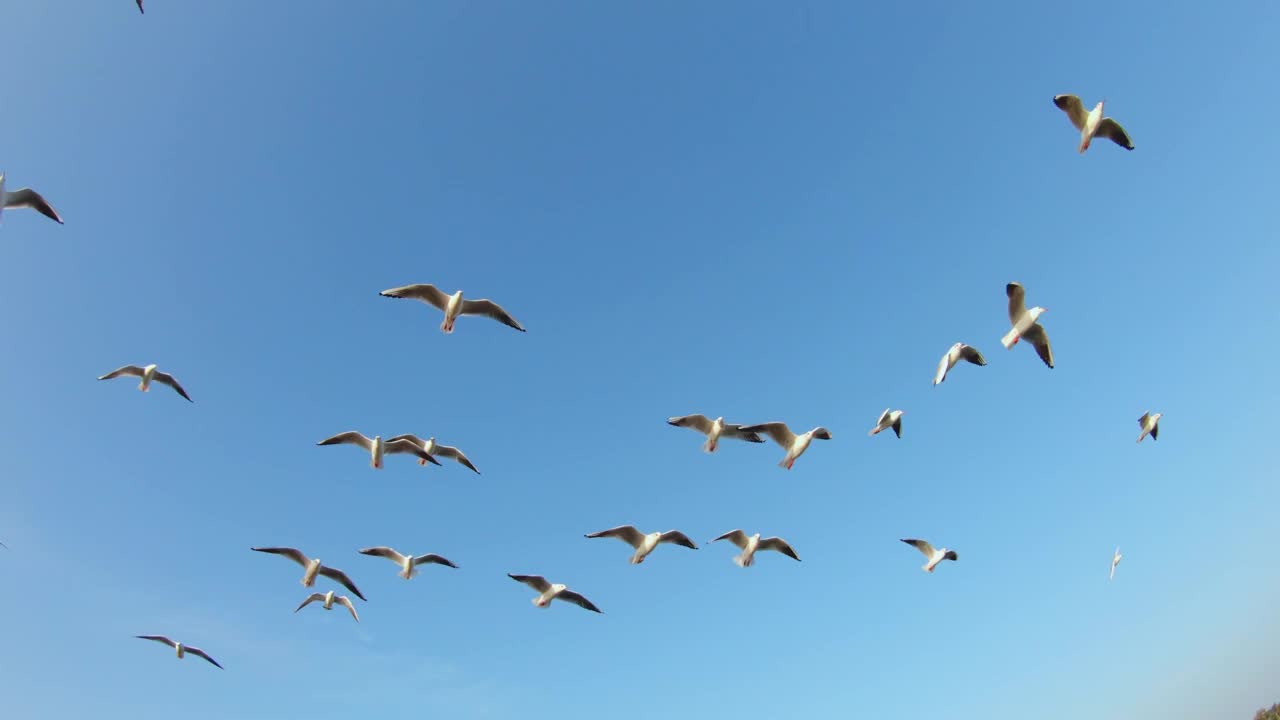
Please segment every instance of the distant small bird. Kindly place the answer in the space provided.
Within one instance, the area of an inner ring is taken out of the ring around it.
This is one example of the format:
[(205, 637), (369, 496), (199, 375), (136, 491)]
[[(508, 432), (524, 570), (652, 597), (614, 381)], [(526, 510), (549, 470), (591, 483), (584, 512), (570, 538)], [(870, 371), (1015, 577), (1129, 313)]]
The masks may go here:
[(305, 587), (313, 587), (317, 575), (322, 575), (338, 582), (362, 600), (367, 600), (347, 575), (342, 571), (335, 568), (324, 566), (318, 558), (311, 559), (295, 548), (281, 547), (266, 547), (262, 548), (254, 547), (253, 551), (279, 555), (287, 558), (304, 567), (304, 574), (300, 582)]
[[(460, 464), (468, 468), (477, 474), (481, 474), (477, 468), (458, 448), (439, 444), (434, 437), (424, 440), (414, 434), (404, 434), (392, 438), (387, 442), (396, 442), (402, 440), (408, 440), (421, 448), (424, 452), (433, 457), (437, 456), (454, 459)], [(429, 461), (425, 459), (419, 459), (419, 465), (425, 465)]]
[(5, 175), (0, 172), (0, 214), (6, 209), (30, 208), (61, 224), (65, 224), (60, 216), (48, 202), (40, 194), (29, 188), (22, 188), (9, 192), (5, 192)]
[(1127, 150), (1133, 150), (1134, 146), (1124, 129), (1112, 118), (1103, 116), (1104, 101), (1099, 102), (1091, 111), (1086, 112), (1080, 97), (1069, 94), (1060, 94), (1053, 98), (1054, 104), (1066, 113), (1071, 122), (1080, 133), (1079, 153), (1084, 153), (1089, 147), (1094, 137), (1101, 137), (1109, 139)]
[(154, 641), (162, 643), (174, 648), (178, 659), (183, 659), (184, 655), (189, 654), (197, 656), (202, 658), (220, 669), (225, 669), (219, 663), (201, 649), (174, 641), (164, 636), (144, 635), (146, 636), (135, 636), (135, 638)]
[(694, 414), (686, 416), (671, 417), (666, 422), (672, 426), (690, 428), (708, 437), (702, 448), (705, 452), (714, 453), (718, 446), (719, 438), (738, 439), (753, 443), (764, 443), (763, 439), (755, 432), (744, 432), (741, 425), (724, 423), (723, 415), (713, 420), (702, 414)]
[(542, 576), (515, 575), (508, 573), (509, 577), (532, 588), (540, 594), (531, 601), (536, 607), (547, 608), (553, 600), (557, 599), (573, 603), (585, 609), (598, 613), (603, 613), (600, 609), (584, 596), (567, 588), (565, 584), (551, 584)]
[(112, 379), (123, 376), (141, 377), (141, 381), (137, 389), (146, 393), (153, 381), (169, 386), (190, 402), (194, 402), (173, 375), (157, 371), (157, 364), (151, 364), (144, 367), (130, 365), (124, 366), (97, 378), (99, 381)]
[(909, 539), (901, 539), (901, 541), (914, 547), (928, 558), (928, 562), (921, 568), (927, 572), (932, 573), (938, 564), (944, 560), (958, 561), (958, 555), (954, 550), (950, 550), (946, 548), (936, 549), (927, 541), (919, 539)]
[(1008, 308), (1012, 329), (1000, 340), (1005, 349), (1011, 349), (1022, 337), (1032, 344), (1042, 361), (1050, 368), (1054, 367), (1053, 354), (1047, 334), (1037, 320), (1047, 310), (1038, 306), (1027, 310), (1025, 306), (1025, 290), (1020, 283), (1012, 282), (1007, 284), (1006, 293), (1009, 301)]
[(522, 332), (526, 332), (525, 328), (510, 315), (499, 305), (488, 299), (472, 300), (464, 300), (461, 289), (451, 295), (447, 295), (432, 284), (416, 284), (381, 291), (380, 295), (387, 297), (419, 300), (444, 311), (445, 316), (440, 328), (446, 334), (453, 332), (454, 324), (459, 315), (481, 315), (489, 317)]
[(643, 563), (646, 557), (661, 543), (670, 543), (697, 550), (697, 546), (683, 533), (677, 530), (644, 534), (635, 527), (630, 525), (624, 525), (584, 535), (587, 539), (604, 538), (616, 538), (634, 547), (635, 551), (630, 560), (631, 565)]
[(421, 446), (409, 440), (403, 439), (384, 442), (379, 435), (371, 439), (356, 431), (347, 431), (318, 442), (317, 446), (323, 446), (343, 444), (352, 444), (361, 447), (370, 453), (371, 459), (371, 466), (376, 469), (382, 469), (384, 454), (395, 454), (399, 453), (412, 454), (420, 458), (423, 464), (430, 462), (440, 466), (438, 461), (423, 450)]
[(886, 408), (882, 413), (877, 421), (877, 425), (867, 433), (871, 436), (878, 434), (885, 429), (892, 428), (899, 439), (901, 438), (902, 417), (905, 411), (899, 410), (892, 410)]
[(1123, 557), (1118, 546), (1116, 547), (1111, 563), (1109, 580), (1113, 580), (1116, 568)]
[(801, 561), (796, 553), (786, 541), (779, 537), (770, 537), (762, 539), (760, 533), (748, 536), (740, 528), (725, 533), (710, 542), (714, 542), (727, 539), (743, 551), (732, 560), (740, 567), (746, 568), (753, 565), (756, 552), (770, 550), (779, 552), (797, 561)]
[(1147, 412), (1137, 420), (1142, 430), (1137, 440), (1138, 444), (1149, 434), (1155, 442), (1158, 440), (1158, 425), (1163, 413), (1151, 413)]
[(829, 440), (833, 437), (826, 428), (818, 427), (799, 435), (794, 434), (784, 422), (769, 422), (756, 425), (741, 427), (739, 432), (748, 433), (764, 433), (787, 451), (783, 459), (777, 464), (781, 467), (790, 470), (795, 462), (807, 449), (813, 439)]
[(140, 13), (145, 14), (145, 11), (143, 7), (143, 0), (136, 0), (136, 3)]
[(401, 554), (390, 547), (381, 546), (362, 549), (357, 552), (361, 554), (386, 558), (396, 563), (401, 569), (399, 576), (407, 580), (417, 575), (417, 566), (425, 564), (438, 564), (457, 569), (457, 565), (442, 556), (434, 554), (428, 554), (416, 556)]
[(939, 362), (933, 383), (936, 386), (945, 380), (950, 370), (956, 366), (961, 359), (970, 363), (980, 366), (985, 366), (987, 362), (982, 354), (974, 347), (961, 343), (954, 343)]
[(304, 607), (313, 602), (322, 601), (324, 610), (331, 610), (335, 602), (346, 607), (356, 622), (360, 621), (356, 610), (353, 604), (347, 596), (337, 596), (333, 590), (322, 593), (317, 592), (312, 594), (306, 599), (295, 609), (295, 614)]

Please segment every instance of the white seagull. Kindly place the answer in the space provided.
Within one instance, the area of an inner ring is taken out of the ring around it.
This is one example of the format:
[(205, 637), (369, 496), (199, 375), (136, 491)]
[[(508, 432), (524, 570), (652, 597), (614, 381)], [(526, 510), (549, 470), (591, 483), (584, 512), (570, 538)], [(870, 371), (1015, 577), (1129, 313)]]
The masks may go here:
[(5, 175), (0, 172), (0, 214), (6, 209), (31, 208), (62, 225), (64, 222), (56, 211), (40, 194), (29, 188), (22, 188), (7, 192), (5, 190)]
[(456, 319), (460, 315), (481, 315), (489, 317), (522, 332), (526, 332), (525, 328), (510, 315), (499, 305), (488, 299), (464, 300), (461, 289), (449, 296), (431, 284), (416, 284), (382, 291), (378, 294), (386, 297), (419, 300), (444, 311), (445, 316), (440, 328), (444, 333), (452, 333)]
[(1147, 412), (1137, 420), (1141, 429), (1140, 437), (1136, 440), (1139, 443), (1149, 434), (1154, 441), (1158, 440), (1158, 424), (1163, 413), (1151, 413)]
[(961, 343), (954, 343), (939, 362), (933, 383), (936, 386), (945, 380), (950, 370), (956, 366), (961, 359), (979, 366), (985, 366), (987, 362), (982, 354), (974, 347)]
[(407, 580), (411, 578), (417, 574), (417, 566), (425, 564), (440, 564), (457, 570), (457, 565), (442, 556), (435, 554), (428, 554), (416, 556), (410, 555), (402, 555), (390, 547), (380, 546), (362, 549), (357, 552), (361, 554), (386, 558), (397, 564), (401, 569), (399, 576)]
[(362, 600), (367, 600), (347, 575), (342, 571), (335, 568), (324, 566), (318, 558), (311, 559), (295, 548), (279, 547), (269, 547), (261, 548), (253, 547), (253, 551), (280, 555), (293, 561), (305, 568), (301, 583), (304, 587), (313, 587), (317, 575), (322, 575), (338, 582)]
[(143, 636), (134, 636), (139, 639), (149, 640), (159, 642), (174, 648), (178, 659), (182, 659), (187, 654), (195, 655), (204, 659), (220, 669), (224, 669), (220, 664), (201, 649), (174, 641), (165, 636), (145, 635)]
[(548, 608), (552, 600), (557, 599), (571, 602), (585, 609), (598, 613), (603, 612), (584, 596), (567, 588), (565, 584), (551, 584), (542, 576), (515, 575), (508, 573), (509, 577), (532, 588), (540, 594), (532, 601), (535, 606), (542, 608)]
[(188, 401), (193, 402), (189, 395), (172, 375), (157, 371), (157, 364), (151, 364), (144, 367), (129, 365), (124, 366), (97, 378), (99, 381), (112, 379), (123, 376), (129, 376), (142, 378), (138, 388), (141, 392), (147, 392), (153, 381), (169, 386)]
[(875, 435), (886, 429), (892, 428), (898, 438), (901, 438), (902, 417), (905, 411), (897, 410), (890, 411), (887, 407), (882, 413), (877, 421), (877, 425), (868, 432), (869, 437)]
[(1071, 122), (1080, 133), (1079, 153), (1084, 153), (1089, 147), (1094, 137), (1101, 137), (1109, 139), (1128, 150), (1133, 150), (1134, 146), (1124, 129), (1112, 118), (1102, 116), (1105, 101), (1101, 101), (1090, 111), (1086, 111), (1081, 99), (1077, 96), (1069, 94), (1060, 94), (1053, 98), (1054, 104), (1066, 113)]
[(1111, 563), (1109, 580), (1113, 580), (1116, 568), (1123, 557), (1118, 546), (1116, 547)]
[(630, 545), (635, 551), (630, 560), (631, 565), (643, 563), (646, 557), (661, 543), (670, 543), (697, 550), (697, 546), (683, 533), (677, 530), (644, 534), (635, 527), (630, 525), (625, 525), (584, 535), (587, 539), (604, 538), (616, 538)]
[[(407, 440), (418, 446), (428, 455), (433, 457), (437, 456), (454, 459), (460, 464), (468, 468), (477, 474), (481, 474), (473, 463), (456, 447), (447, 446), (437, 443), (433, 436), (426, 440), (412, 434), (404, 434), (392, 438), (387, 442), (395, 442), (401, 440)], [(423, 465), (427, 464), (428, 460), (420, 459), (418, 464)]]
[(343, 444), (352, 444), (361, 447), (370, 453), (372, 467), (380, 470), (383, 466), (383, 454), (407, 453), (417, 456), (424, 463), (429, 462), (437, 465), (441, 464), (418, 445), (408, 440), (403, 439), (384, 442), (379, 435), (371, 439), (356, 431), (347, 431), (318, 442), (317, 446), (323, 446)]
[(755, 432), (744, 432), (741, 425), (724, 423), (723, 415), (713, 420), (702, 414), (694, 414), (686, 416), (670, 417), (666, 422), (672, 426), (690, 428), (708, 437), (703, 446), (703, 450), (709, 453), (714, 453), (718, 446), (718, 439), (723, 438), (737, 439), (755, 443), (764, 443), (763, 439)]
[(1049, 339), (1043, 327), (1038, 322), (1038, 318), (1047, 310), (1041, 307), (1034, 307), (1029, 310), (1025, 307), (1025, 290), (1019, 282), (1009, 282), (1006, 287), (1006, 293), (1009, 301), (1008, 308), (1012, 329), (1000, 340), (1003, 346), (1010, 350), (1022, 337), (1032, 344), (1042, 361), (1050, 368), (1054, 368), (1053, 355)]
[(799, 435), (794, 434), (784, 422), (769, 422), (756, 425), (741, 427), (739, 432), (750, 433), (764, 433), (787, 451), (784, 457), (777, 465), (790, 470), (795, 462), (806, 450), (813, 439), (830, 440), (832, 436), (828, 430), (822, 427), (818, 427)]
[(945, 560), (958, 561), (958, 555), (955, 551), (946, 548), (936, 549), (928, 542), (924, 540), (907, 538), (901, 541), (914, 547), (928, 558), (928, 562), (921, 568), (927, 572), (932, 573), (936, 567), (941, 561)]
[(796, 553), (786, 541), (778, 537), (761, 538), (760, 532), (748, 537), (740, 528), (725, 533), (711, 541), (714, 542), (727, 539), (742, 550), (742, 553), (733, 558), (734, 563), (743, 568), (753, 566), (756, 552), (770, 550), (779, 552), (797, 561), (801, 561)]
[(356, 610), (353, 604), (347, 596), (337, 596), (333, 590), (323, 593), (316, 592), (312, 594), (306, 599), (295, 609), (295, 614), (304, 607), (313, 602), (319, 601), (323, 601), (323, 609), (327, 610), (331, 610), (335, 602), (346, 607), (356, 622), (360, 621)]

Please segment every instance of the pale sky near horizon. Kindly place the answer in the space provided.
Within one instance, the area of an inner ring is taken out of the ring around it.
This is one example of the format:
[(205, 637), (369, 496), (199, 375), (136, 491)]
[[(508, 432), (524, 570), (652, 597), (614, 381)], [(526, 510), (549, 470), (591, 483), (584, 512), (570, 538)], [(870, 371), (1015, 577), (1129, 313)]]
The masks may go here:
[[(0, 13), (9, 77), (0, 94), (0, 165), (8, 188), (37, 188), (67, 220), (62, 227), (26, 209), (0, 216), (1, 395), (0, 718), (382, 718), (815, 717), (1017, 719), (1033, 708), (1048, 717), (1242, 719), (1280, 699), (1280, 577), (1271, 554), (1276, 486), (1274, 335), (1279, 100), (1270, 90), (1280, 9), (1270, 2), (1072, 6), (722, 2), (281, 2), (150, 0), (53, 0), (9, 3)], [(693, 412), (832, 431), (785, 472), (780, 447), (724, 441), (715, 455), (700, 453), (701, 438), (663, 420)], [(358, 625), (340, 609), (292, 611), (307, 594), (292, 563), (248, 548), (291, 544), (349, 573), (367, 596)], [(314, 443), (353, 428), (370, 435), (421, 434), (464, 449), (483, 474), (391, 456), (378, 472), (358, 450)], [(503, 303), (529, 333), (471, 317), (443, 336), (439, 311), (377, 291), (420, 281)], [(1058, 367), (1048, 370), (1024, 343), (1005, 351), (1006, 283), (1017, 279), (1044, 314)], [(1084, 156), (1054, 94), (1104, 101), (1137, 145), (1132, 153), (1100, 139)], [(625, 544), (581, 536), (619, 524), (686, 531), (701, 549), (664, 546), (636, 567)], [(747, 570), (732, 565), (736, 547), (705, 541), (734, 528), (787, 538), (804, 561), (766, 552)], [(592, 598), (603, 616), (561, 602), (541, 611), (506, 573), (543, 574)], [(450, 557), (460, 569), (428, 567), (407, 583), (389, 562), (355, 553), (370, 544)], [(128, 380), (94, 381), (118, 365), (153, 363), (177, 376), (196, 402)], [(937, 359), (957, 340), (979, 347), (990, 364), (959, 366), (941, 387), (930, 385)], [(960, 552), (931, 575), (901, 538), (915, 536)], [(134, 638), (162, 633), (208, 650), (226, 671)], [(866, 435), (885, 406), (906, 410), (903, 437)], [(1136, 443), (1139, 415), (1162, 410), (1161, 440)], [(1111, 583), (1106, 575), (1117, 544), (1125, 555)]]

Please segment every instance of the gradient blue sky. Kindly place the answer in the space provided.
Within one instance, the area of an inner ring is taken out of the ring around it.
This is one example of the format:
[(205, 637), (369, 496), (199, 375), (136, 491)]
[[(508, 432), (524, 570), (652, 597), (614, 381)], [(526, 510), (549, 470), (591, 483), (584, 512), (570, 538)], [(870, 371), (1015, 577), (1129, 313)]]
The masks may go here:
[[(67, 220), (61, 227), (29, 211), (5, 213), (0, 229), (1, 394), (0, 717), (261, 718), (936, 717), (1242, 718), (1280, 698), (1275, 539), (1275, 327), (1277, 98), (1269, 89), (1280, 19), (1275, 3), (1119, 3), (1103, 8), (1018, 3), (528, 2), (149, 1), (145, 17), (127, 0), (8, 2), (0, 26), (9, 79), (0, 90), (0, 170), (44, 193)], [(701, 543), (733, 527), (788, 537), (804, 562), (769, 554), (742, 571), (723, 542), (694, 552), (667, 546), (637, 568), (620, 542), (581, 536), (620, 523), (684, 530)], [(695, 412), (833, 430), (787, 473), (777, 447), (727, 444), (713, 457), (665, 417)], [(319, 439), (343, 430), (431, 435), (467, 450), (484, 475), (392, 457), (379, 473), (353, 448), (314, 448)], [(368, 596), (358, 625), (339, 612), (290, 612), (305, 595), (298, 568), (249, 546), (294, 545), (350, 572)], [(428, 307), (377, 297), (378, 290), (420, 281), (499, 300), (530, 329), (526, 335), (473, 318), (445, 337)], [(1063, 91), (1106, 102), (1137, 143), (1131, 154), (1105, 141), (1079, 157), (1076, 134), (1050, 98)], [(1027, 347), (1001, 348), (1008, 280), (1045, 308), (1059, 367), (1048, 371)], [(505, 572), (544, 574), (588, 594), (606, 615), (562, 605), (540, 612)], [(93, 379), (120, 364), (151, 362), (176, 373), (197, 402)], [(377, 543), (452, 557), (462, 569), (430, 568), (407, 584), (389, 563), (354, 552)], [(991, 362), (930, 386), (937, 358), (956, 340), (977, 345)], [(958, 549), (962, 559), (929, 576), (900, 537), (916, 535)], [(130, 637), (165, 633), (211, 651), (226, 672)], [(865, 436), (882, 408), (906, 409), (904, 439)], [(1163, 410), (1162, 440), (1135, 445), (1137, 416)], [(1105, 575), (1115, 545), (1126, 555), (1112, 584)]]

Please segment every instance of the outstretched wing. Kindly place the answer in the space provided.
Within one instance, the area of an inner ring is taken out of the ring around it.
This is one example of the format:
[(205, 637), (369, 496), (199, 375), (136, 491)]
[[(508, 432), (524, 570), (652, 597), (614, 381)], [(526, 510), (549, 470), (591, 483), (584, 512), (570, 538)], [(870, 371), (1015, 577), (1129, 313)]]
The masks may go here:
[(428, 553), (414, 558), (413, 565), (434, 564), (439, 564), (456, 569), (459, 567), (451, 561), (437, 554), (432, 554)]
[(283, 547), (268, 547), (266, 548), (251, 548), (251, 550), (261, 552), (280, 555), (292, 560), (305, 568), (310, 563), (310, 559), (298, 549)]
[(175, 647), (175, 642), (164, 636), (147, 635), (143, 636), (135, 636), (135, 638), (159, 642), (167, 645), (171, 647)]
[(132, 376), (141, 377), (145, 374), (143, 368), (133, 365), (126, 365), (115, 370), (98, 378), (98, 380), (107, 380), (116, 378), (122, 376)]
[(338, 582), (362, 600), (368, 601), (354, 583), (343, 571), (322, 565), (317, 572)]
[(488, 299), (470, 300), (464, 299), (462, 303), (461, 314), (472, 315), (481, 315), (489, 317), (522, 332), (526, 332), (525, 328), (500, 306), (496, 303)]
[(398, 564), (403, 564), (406, 557), (389, 547), (379, 546), (377, 547), (371, 547), (358, 550), (359, 553), (364, 555), (381, 557), (386, 558)]
[(560, 592), (556, 597), (556, 599), (564, 600), (575, 604), (585, 609), (598, 613), (602, 613), (602, 611), (584, 596), (572, 590), (567, 589)]
[(722, 437), (733, 438), (755, 443), (762, 443), (765, 441), (755, 432), (747, 432), (743, 430), (743, 426), (735, 424), (725, 424), (722, 431)]
[(516, 581), (527, 585), (540, 593), (545, 593), (551, 588), (551, 584), (542, 576), (516, 575), (508, 573), (509, 577)]
[(619, 539), (625, 542), (634, 548), (639, 548), (645, 537), (638, 529), (630, 525), (624, 525), (584, 535), (587, 539), (606, 538), (610, 537)]
[(6, 194), (4, 204), (5, 208), (31, 208), (60, 224), (64, 224), (63, 220), (50, 204), (38, 193), (28, 188), (21, 188)]
[(299, 611), (304, 607), (313, 602), (318, 601), (323, 601), (325, 598), (325, 594), (321, 593), (314, 593), (309, 596), (295, 609), (295, 613)]
[(346, 607), (350, 612), (356, 622), (359, 622), (359, 618), (356, 610), (353, 604), (347, 596), (339, 596), (335, 598), (336, 602)]
[(1008, 312), (1011, 324), (1017, 325), (1018, 321), (1026, 311), (1025, 304), (1025, 290), (1021, 284), (1016, 282), (1007, 283), (1006, 292), (1008, 299)]
[(1038, 355), (1047, 366), (1052, 369), (1054, 365), (1053, 355), (1049, 339), (1044, 329), (1039, 323), (1035, 323), (1022, 334), (1022, 337), (1032, 344)]
[(455, 460), (460, 464), (468, 468), (474, 472), (480, 474), (478, 470), (470, 460), (465, 455), (465, 454), (456, 447), (441, 445), (437, 444), (433, 449), (434, 453), (442, 457), (451, 458)]
[(347, 431), (323, 440), (316, 444), (320, 446), (324, 446), (342, 444), (352, 444), (357, 445), (367, 450), (372, 450), (372, 441), (361, 433), (356, 431)]
[(909, 538), (907, 539), (902, 539), (901, 541), (914, 547), (923, 554), (927, 558), (931, 560), (935, 552), (933, 546), (927, 541), (919, 539)]
[(965, 360), (973, 364), (981, 366), (985, 366), (987, 362), (981, 352), (972, 346), (962, 345), (960, 349), (960, 357)]
[(212, 664), (220, 669), (225, 669), (220, 664), (205, 652), (199, 648), (187, 646), (184, 647), (186, 653), (200, 657)]
[(169, 386), (179, 394), (190, 402), (194, 402), (178, 382), (173, 375), (161, 372), (155, 372), (154, 379), (159, 382)]
[(740, 430), (745, 433), (763, 433), (768, 436), (776, 443), (784, 448), (789, 450), (794, 442), (796, 437), (784, 422), (768, 422), (762, 424), (746, 426), (741, 427)]
[(740, 529), (736, 529), (725, 533), (711, 541), (712, 542), (723, 540), (728, 540), (741, 549), (745, 549), (747, 545), (748, 541), (747, 535)]
[(668, 418), (667, 423), (673, 426), (684, 427), (695, 430), (705, 435), (710, 433), (713, 424), (711, 419), (701, 414), (693, 414), (691, 415)]
[(692, 549), (698, 549), (695, 543), (685, 534), (677, 530), (670, 530), (661, 534), (658, 542), (675, 544)]
[(795, 560), (800, 561), (800, 559), (791, 546), (784, 540), (778, 537), (770, 537), (761, 540), (758, 546), (760, 550), (771, 550), (779, 552)]
[(386, 442), (384, 448), (384, 452), (388, 454), (394, 454), (401, 453), (414, 455), (425, 461), (430, 462), (436, 465), (442, 464), (424, 450), (421, 444), (416, 443), (411, 440), (403, 439), (405, 440), (390, 441)]
[(1053, 101), (1055, 105), (1066, 113), (1073, 125), (1078, 130), (1083, 130), (1088, 114), (1083, 105), (1081, 99), (1077, 96), (1069, 94), (1062, 94), (1054, 96)]
[(449, 296), (431, 284), (416, 284), (380, 291), (380, 296), (402, 299), (409, 299), (418, 300), (433, 306), (443, 311), (447, 307)]
[(1096, 133), (1097, 136), (1108, 138), (1118, 145), (1128, 150), (1134, 150), (1134, 145), (1122, 126), (1112, 118), (1104, 117), (1099, 124)]

